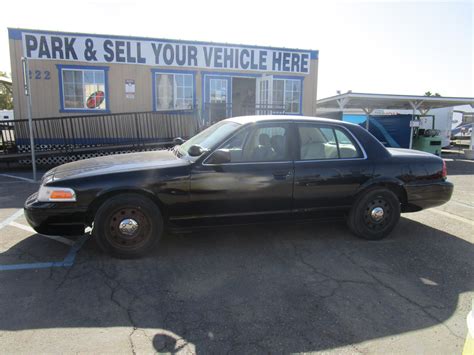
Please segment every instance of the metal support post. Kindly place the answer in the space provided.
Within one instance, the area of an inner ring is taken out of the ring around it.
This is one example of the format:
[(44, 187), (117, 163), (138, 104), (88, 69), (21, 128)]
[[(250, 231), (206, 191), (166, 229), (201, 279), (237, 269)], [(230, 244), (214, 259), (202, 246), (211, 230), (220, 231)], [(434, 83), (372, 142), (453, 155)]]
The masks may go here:
[[(409, 103), (412, 108), (412, 121), (416, 120), (415, 119), (416, 112), (420, 107), (422, 105), (423, 101), (418, 101), (412, 102), (414, 101), (409, 101)], [(410, 132), (409, 149), (412, 149), (413, 143), (413, 139), (414, 129), (413, 125), (410, 125)]]
[(27, 115), (29, 128), (30, 142), (30, 146), (32, 165), (33, 175), (33, 179), (35, 182), (37, 177), (36, 164), (36, 157), (35, 152), (34, 137), (32, 117), (32, 110), (31, 91), (29, 73), (29, 68), (28, 61), (26, 57), (22, 57), (23, 70), (24, 84), (24, 92), (27, 99)]
[(369, 125), (370, 116), (374, 109), (372, 108), (363, 108), (361, 109), (365, 112), (366, 116), (366, 123), (365, 127), (367, 131), (369, 131), (370, 123)]

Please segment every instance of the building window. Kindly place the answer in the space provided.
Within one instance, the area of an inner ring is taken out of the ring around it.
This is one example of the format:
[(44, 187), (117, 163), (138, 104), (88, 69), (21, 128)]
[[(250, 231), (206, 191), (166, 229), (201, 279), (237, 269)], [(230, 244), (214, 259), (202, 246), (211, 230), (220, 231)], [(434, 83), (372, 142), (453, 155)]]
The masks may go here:
[(227, 92), (228, 80), (226, 79), (210, 79), (210, 102), (213, 103), (226, 103), (227, 101), (227, 96), (228, 98)]
[(273, 105), (283, 107), (285, 113), (293, 113), (297, 114), (301, 113), (301, 109), (300, 105), (301, 99), (301, 80), (297, 79), (273, 79)]
[(62, 94), (63, 99), (62, 106), (63, 110), (107, 110), (107, 103), (106, 76), (105, 69), (89, 69), (61, 68)]
[(192, 109), (194, 105), (194, 81), (193, 74), (167, 73), (155, 73), (155, 90), (156, 110), (177, 110)]

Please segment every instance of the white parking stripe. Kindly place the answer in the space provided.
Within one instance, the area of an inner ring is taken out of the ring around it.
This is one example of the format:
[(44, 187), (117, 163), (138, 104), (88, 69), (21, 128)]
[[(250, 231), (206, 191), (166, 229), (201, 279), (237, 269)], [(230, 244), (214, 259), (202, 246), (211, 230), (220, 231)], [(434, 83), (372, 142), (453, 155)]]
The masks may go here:
[(60, 236), (46, 235), (38, 233), (32, 228), (28, 226), (12, 221), (9, 225), (30, 232), (40, 235), (40, 236), (48, 238), (62, 243), (68, 245), (72, 246), (74, 243), (74, 241), (68, 239)]
[(22, 215), (23, 215), (23, 209), (20, 209), (17, 211), (12, 215), (6, 219), (4, 221), (0, 222), (0, 229), (4, 228), (6, 226), (18, 218)]
[(440, 210), (436, 209), (431, 209), (428, 211), (436, 213), (455, 220), (461, 222), (474, 226), (474, 221), (471, 220), (454, 214)]
[(0, 174), (0, 176), (4, 176), (5, 177), (17, 179), (29, 182), (31, 183), (35, 183), (36, 181), (32, 179), (27, 178), (13, 175), (7, 174), (2, 174), (4, 173)]
[(36, 233), (33, 228), (30, 227), (13, 221), (9, 223), (9, 225), (17, 228), (22, 229), (29, 232)]

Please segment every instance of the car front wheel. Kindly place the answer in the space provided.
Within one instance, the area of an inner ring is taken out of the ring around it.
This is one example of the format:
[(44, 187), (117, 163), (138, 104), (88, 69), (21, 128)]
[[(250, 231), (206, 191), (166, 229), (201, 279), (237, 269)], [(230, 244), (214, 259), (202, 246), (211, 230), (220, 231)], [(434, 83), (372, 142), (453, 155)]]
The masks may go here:
[(134, 258), (143, 256), (151, 250), (161, 237), (163, 229), (163, 219), (158, 207), (154, 202), (147, 198), (138, 194), (132, 194), (128, 193), (113, 196), (104, 202), (100, 207), (95, 215), (93, 229), (93, 235), (101, 249), (115, 257), (122, 258)]
[(389, 235), (397, 223), (400, 217), (400, 202), (396, 194), (390, 190), (383, 188), (375, 188), (362, 193), (355, 201), (350, 211), (347, 222), (350, 230), (358, 237), (369, 240), (379, 240)]

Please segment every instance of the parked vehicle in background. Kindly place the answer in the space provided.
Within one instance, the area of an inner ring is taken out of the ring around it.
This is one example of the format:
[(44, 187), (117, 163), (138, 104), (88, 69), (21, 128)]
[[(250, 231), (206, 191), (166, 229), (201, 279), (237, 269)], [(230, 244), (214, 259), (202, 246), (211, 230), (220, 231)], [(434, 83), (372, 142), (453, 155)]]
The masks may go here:
[(446, 166), (441, 158), (424, 152), (402, 149), (388, 149), (364, 129), (356, 125), (335, 120), (288, 116), (247, 116), (220, 121), (187, 141), (169, 150), (102, 157), (65, 164), (48, 171), (44, 176), (39, 191), (28, 198), (25, 204), (25, 213), (28, 221), (35, 230), (44, 234), (81, 234), (86, 226), (93, 226), (93, 235), (103, 250), (119, 257), (136, 257), (145, 254), (157, 243), (165, 228), (182, 228), (270, 220), (313, 218), (345, 215), (350, 230), (359, 237), (371, 240), (383, 239), (393, 230), (402, 212), (410, 212), (441, 205), (450, 199), (454, 185), (446, 180)]

